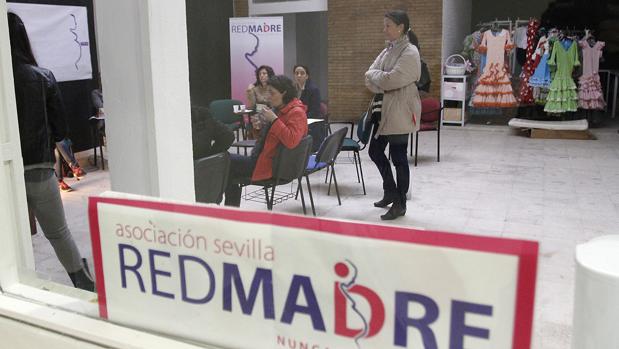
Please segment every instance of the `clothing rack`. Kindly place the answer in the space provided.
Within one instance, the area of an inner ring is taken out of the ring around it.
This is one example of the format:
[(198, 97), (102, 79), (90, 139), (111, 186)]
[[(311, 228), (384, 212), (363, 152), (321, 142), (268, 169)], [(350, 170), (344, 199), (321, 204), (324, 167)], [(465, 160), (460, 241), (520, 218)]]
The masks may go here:
[(495, 18), (495, 20), (494, 21), (482, 22), (480, 21), (477, 25), (478, 28), (485, 27), (490, 27), (494, 24), (502, 28), (507, 29), (511, 32), (513, 28), (513, 24), (514, 24), (512, 20), (508, 18), (507, 20), (500, 20)]
[(515, 27), (517, 28), (522, 27), (526, 27), (530, 21), (532, 19), (525, 20), (517, 19), (514, 24)]

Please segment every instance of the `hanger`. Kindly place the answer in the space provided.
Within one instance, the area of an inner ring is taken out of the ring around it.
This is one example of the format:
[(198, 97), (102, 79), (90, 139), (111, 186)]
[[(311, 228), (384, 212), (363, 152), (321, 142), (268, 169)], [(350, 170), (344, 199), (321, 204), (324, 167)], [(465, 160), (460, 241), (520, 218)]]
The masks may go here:
[(496, 21), (492, 23), (491, 27), (491, 31), (494, 32), (498, 32), (500, 31), (500, 27), (499, 26), (498, 21)]

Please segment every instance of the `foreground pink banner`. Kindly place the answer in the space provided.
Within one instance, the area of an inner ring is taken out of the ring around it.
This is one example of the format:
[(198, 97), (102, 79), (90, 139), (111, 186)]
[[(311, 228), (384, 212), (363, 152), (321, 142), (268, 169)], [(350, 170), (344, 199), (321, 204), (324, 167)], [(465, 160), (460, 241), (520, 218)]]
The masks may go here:
[(422, 348), (426, 349), (501, 348), (530, 349), (538, 252), (538, 242), (426, 231), (415, 229), (245, 210), (118, 198), (91, 198), (89, 204), (90, 223), (101, 316), (113, 321), (229, 348), (309, 348), (316, 349), (357, 348)]

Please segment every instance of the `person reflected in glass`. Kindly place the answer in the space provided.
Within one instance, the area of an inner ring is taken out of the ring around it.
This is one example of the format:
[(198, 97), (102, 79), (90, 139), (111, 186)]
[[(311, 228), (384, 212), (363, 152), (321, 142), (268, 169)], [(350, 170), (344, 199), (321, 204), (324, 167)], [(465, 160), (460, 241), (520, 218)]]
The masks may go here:
[(70, 139), (67, 138), (55, 143), (56, 149), (55, 153), (56, 161), (54, 168), (56, 177), (58, 181), (58, 186), (61, 191), (66, 192), (75, 190), (64, 181), (63, 168), (63, 162), (69, 165), (69, 175), (78, 180), (81, 180), (87, 173), (80, 166), (72, 149), (72, 143)]
[[(383, 180), (383, 198), (374, 204), (375, 207), (386, 207), (392, 205), (387, 213), (381, 216), (381, 220), (392, 220), (404, 215), (407, 209), (406, 204), (406, 197), (410, 183), (410, 171), (407, 156), (408, 135), (418, 130), (420, 125), (421, 105), (419, 94), (416, 84), (420, 77), (421, 67), (419, 52), (411, 42), (413, 40), (409, 17), (404, 11), (394, 10), (386, 13), (384, 17), (384, 33), (387, 40), (387, 46), (377, 57), (365, 74), (366, 85), (375, 95), (372, 107), (372, 114), (375, 124), (369, 148), (370, 157), (377, 167)], [(388, 144), (391, 158), (396, 170), (396, 181), (393, 176), (389, 160), (384, 153)]]
[(58, 85), (52, 72), (38, 66), (32, 51), (26, 28), (22, 20), (15, 13), (8, 13), (8, 21), (18, 121), (23, 162), (27, 202), (41, 228), (75, 287), (90, 291), (94, 291), (94, 283), (88, 269), (86, 260), (82, 258), (67, 224), (58, 186), (54, 176), (54, 143), (59, 142), (66, 138), (67, 125), (65, 120), (64, 109)]

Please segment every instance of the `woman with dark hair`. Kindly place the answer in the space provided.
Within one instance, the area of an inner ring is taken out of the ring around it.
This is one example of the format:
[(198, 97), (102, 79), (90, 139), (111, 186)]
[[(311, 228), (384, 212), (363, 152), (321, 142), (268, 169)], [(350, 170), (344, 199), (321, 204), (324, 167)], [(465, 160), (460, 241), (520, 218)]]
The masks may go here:
[(295, 83), (299, 93), (297, 95), (303, 104), (307, 106), (307, 114), (309, 118), (323, 118), (320, 108), (321, 100), (321, 96), (318, 87), (314, 85), (310, 79), (310, 72), (306, 65), (296, 65), (293, 69), (295, 79)]
[(256, 77), (256, 81), (248, 86), (246, 92), (248, 104), (248, 109), (258, 110), (257, 105), (259, 104), (267, 106), (269, 102), (269, 95), (267, 85), (268, 80), (275, 75), (274, 71), (271, 67), (266, 65), (263, 65), (256, 69), (255, 73)]
[[(396, 10), (385, 13), (384, 19), (384, 31), (388, 46), (381, 52), (365, 74), (367, 88), (375, 93), (372, 112), (376, 122), (370, 144), (369, 153), (370, 157), (377, 167), (382, 177), (384, 194), (381, 200), (373, 204), (377, 207), (385, 207), (392, 204), (388, 212), (380, 217), (384, 220), (392, 220), (404, 215), (406, 211), (406, 195), (408, 191), (410, 182), (410, 171), (407, 156), (408, 135), (419, 129), (420, 124), (421, 106), (419, 94), (416, 84), (420, 77), (421, 67), (419, 52), (411, 42), (414, 38), (411, 31), (409, 18), (404, 11)], [(397, 183), (394, 179), (389, 161), (385, 154), (385, 149), (389, 144), (391, 157), (396, 170)]]
[(252, 116), (252, 122), (255, 128), (261, 130), (260, 135), (252, 152), (251, 156), (243, 156), (235, 154), (230, 154), (231, 160), (230, 171), (225, 196), (225, 206), (240, 206), (241, 190), (240, 183), (251, 180), (252, 181), (266, 180), (272, 177), (272, 165), (278, 145), (282, 144), (289, 149), (296, 147), (307, 133), (307, 117), (304, 105), (296, 96), (296, 89), (292, 81), (286, 76), (280, 75), (271, 77), (267, 83), (270, 96), (270, 104), (273, 109), (266, 108), (260, 113)]
[(63, 207), (57, 183), (54, 177), (54, 142), (62, 141), (66, 135), (66, 122), (59, 88), (51, 71), (38, 67), (32, 51), (26, 29), (21, 19), (15, 14), (9, 12), (8, 17), (18, 120), (28, 205), (38, 221), (46, 237), (50, 242), (58, 258), (68, 274), (75, 287), (91, 291), (94, 291), (94, 284), (87, 267), (86, 260), (82, 259), (66, 223)]

